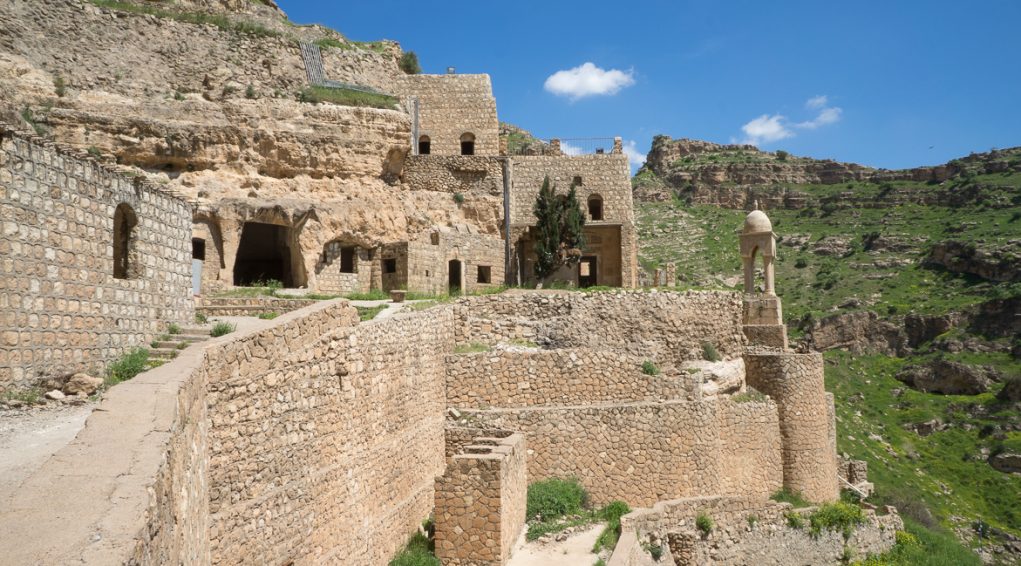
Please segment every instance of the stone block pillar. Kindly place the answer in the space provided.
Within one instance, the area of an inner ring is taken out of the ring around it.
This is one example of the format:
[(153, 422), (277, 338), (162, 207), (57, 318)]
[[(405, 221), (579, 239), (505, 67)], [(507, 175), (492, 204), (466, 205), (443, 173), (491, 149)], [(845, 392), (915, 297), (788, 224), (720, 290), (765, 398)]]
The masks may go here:
[(745, 353), (746, 383), (772, 398), (778, 404), (782, 443), (783, 487), (799, 492), (807, 499), (814, 502), (834, 501), (839, 495), (835, 447), (831, 439), (832, 422), (831, 401), (824, 389), (822, 355), (817, 353), (803, 354), (777, 352), (773, 353)]
[(527, 483), (525, 437), (516, 433), (502, 438), (482, 437), (463, 447), (461, 453), (448, 458), (446, 473), (436, 481), (435, 502), (435, 554), (445, 566), (485, 566), (506, 564), (513, 546), (525, 523)]
[(743, 330), (750, 346), (757, 347), (763, 347), (780, 350), (786, 350), (788, 346), (786, 325), (783, 323), (781, 299), (775, 295), (753, 294), (745, 294), (743, 301)]

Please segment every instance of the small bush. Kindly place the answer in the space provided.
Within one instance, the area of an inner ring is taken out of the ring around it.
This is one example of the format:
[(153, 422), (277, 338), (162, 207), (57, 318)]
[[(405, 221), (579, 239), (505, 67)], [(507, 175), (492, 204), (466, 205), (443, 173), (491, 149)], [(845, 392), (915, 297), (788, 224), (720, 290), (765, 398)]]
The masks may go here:
[(789, 156), (789, 152), (782, 150), (778, 150), (775, 152), (778, 160), (781, 161), (786, 161)]
[(264, 312), (258, 314), (258, 318), (264, 320), (271, 320), (277, 318), (279, 315), (279, 313), (270, 311), (272, 312)]
[(91, 146), (87, 149), (87, 153), (91, 156), (95, 158), (101, 157), (101, 151), (95, 146)]
[(713, 344), (709, 342), (702, 343), (703, 357), (706, 361), (717, 362), (723, 360)]
[(547, 480), (532, 483), (528, 486), (527, 493), (526, 516), (527, 520), (533, 520), (540, 516), (543, 521), (550, 521), (564, 516), (581, 512), (588, 502), (588, 495), (577, 478), (562, 479), (552, 478)]
[(706, 513), (701, 513), (697, 516), (695, 524), (699, 531), (702, 533), (703, 537), (707, 536), (712, 530), (714, 526), (712, 519)]
[(465, 196), (461, 193), (457, 192), (453, 194), (453, 199), (455, 203), (459, 205), (463, 204), (465, 200)]
[(798, 258), (795, 263), (795, 267), (800, 269), (808, 266), (808, 262), (807, 259), (803, 258)]
[(249, 84), (246, 89), (245, 93), (245, 97), (248, 99), (254, 99), (258, 96), (256, 96), (256, 92), (253, 85)]
[(195, 323), (200, 324), (205, 324), (208, 320), (207, 316), (205, 314), (201, 313), (195, 313)]
[(109, 365), (107, 369), (107, 377), (106, 381), (108, 385), (119, 383), (130, 379), (146, 370), (149, 359), (149, 351), (144, 348), (135, 348)]
[(655, 561), (658, 562), (662, 556), (663, 552), (662, 544), (654, 544), (648, 541), (642, 541), (641, 544), (642, 549), (649, 553), (654, 562)]
[(758, 516), (753, 514), (746, 517), (746, 520), (749, 526), (750, 527), (754, 527), (758, 521)]
[(167, 333), (171, 335), (176, 335), (182, 333), (182, 329), (179, 325), (175, 323), (170, 323), (167, 328)]
[(211, 337), (219, 337), (230, 333), (234, 331), (236, 327), (230, 323), (224, 322), (217, 322), (213, 327), (210, 333)]
[(174, 100), (178, 101), (182, 101), (186, 99), (183, 93), (179, 90), (175, 90), (173, 96)]
[(794, 508), (800, 508), (807, 507), (811, 505), (800, 493), (786, 488), (784, 488), (774, 493), (770, 496), (771, 500), (779, 502), (786, 502), (792, 504)]
[(838, 530), (842, 532), (845, 540), (848, 540), (856, 527), (864, 522), (864, 515), (861, 508), (855, 505), (839, 501), (820, 506), (809, 518), (811, 535), (815, 537), (819, 536), (823, 530)]
[(417, 55), (414, 51), (407, 51), (402, 54), (399, 62), (399, 66), (402, 71), (407, 74), (418, 74), (422, 72)]
[(798, 513), (793, 511), (788, 511), (785, 516), (786, 516), (788, 526), (795, 529), (799, 529), (804, 528), (805, 524), (804, 518)]
[(645, 360), (642, 365), (642, 372), (647, 375), (652, 376), (657, 375), (661, 372), (656, 365), (650, 360)]

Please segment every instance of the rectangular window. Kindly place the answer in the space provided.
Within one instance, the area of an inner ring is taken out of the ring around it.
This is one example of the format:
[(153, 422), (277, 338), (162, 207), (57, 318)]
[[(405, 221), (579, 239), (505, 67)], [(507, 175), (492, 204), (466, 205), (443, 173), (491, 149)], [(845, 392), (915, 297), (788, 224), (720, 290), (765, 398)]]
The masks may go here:
[(340, 265), (340, 273), (356, 273), (355, 262), (355, 247), (342, 247), (340, 257), (341, 260)]
[(480, 284), (487, 284), (491, 283), (491, 266), (484, 266), (480, 265), (478, 267), (477, 282)]
[(203, 261), (205, 260), (205, 240), (201, 238), (192, 238), (192, 251), (193, 259)]
[(390, 259), (383, 259), (383, 274), (389, 274), (396, 273), (397, 269), (397, 261), (394, 257)]

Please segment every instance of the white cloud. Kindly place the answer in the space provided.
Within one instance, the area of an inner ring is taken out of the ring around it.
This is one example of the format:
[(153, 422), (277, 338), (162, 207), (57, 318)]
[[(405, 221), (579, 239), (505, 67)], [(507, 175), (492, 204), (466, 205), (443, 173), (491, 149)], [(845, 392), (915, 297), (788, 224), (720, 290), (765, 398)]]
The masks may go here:
[(795, 130), (813, 130), (838, 122), (842, 116), (842, 108), (829, 105), (829, 101), (827, 95), (819, 95), (808, 99), (805, 103), (805, 108), (816, 111), (815, 117), (809, 120), (800, 122), (790, 122), (785, 116), (778, 114), (771, 115), (765, 114), (746, 123), (741, 127), (745, 137), (741, 142), (758, 146), (796, 136)]
[(764, 114), (742, 126), (742, 130), (747, 138), (741, 143), (756, 145), (782, 140), (796, 135), (784, 125), (786, 119), (784, 116), (777, 114), (771, 116)]
[(565, 142), (561, 141), (560, 148), (563, 153), (569, 156), (575, 156), (582, 155), (584, 152), (582, 148)]
[(629, 163), (632, 167), (639, 167), (646, 162), (646, 154), (639, 151), (634, 140), (627, 140), (623, 146), (623, 152), (628, 157)]
[(586, 63), (571, 69), (558, 71), (547, 78), (544, 85), (545, 90), (559, 96), (566, 96), (574, 100), (593, 95), (614, 95), (623, 88), (634, 84), (633, 71), (623, 71), (615, 69), (605, 70), (590, 62)]
[(808, 99), (805, 104), (805, 108), (814, 109), (826, 107), (828, 103), (828, 97), (825, 95), (820, 95)]

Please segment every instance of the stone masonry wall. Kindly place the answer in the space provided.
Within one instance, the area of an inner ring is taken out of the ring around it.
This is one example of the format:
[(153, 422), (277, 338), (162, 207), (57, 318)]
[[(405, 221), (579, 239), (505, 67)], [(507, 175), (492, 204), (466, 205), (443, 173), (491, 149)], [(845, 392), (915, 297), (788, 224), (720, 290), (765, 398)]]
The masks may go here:
[(821, 354), (767, 353), (749, 353), (744, 356), (747, 384), (772, 398), (779, 405), (780, 427), (783, 437), (783, 450), (784, 486), (800, 493), (811, 502), (824, 502), (836, 499), (839, 494), (835, 447), (830, 432), (834, 430), (829, 400), (823, 385), (823, 359)]
[[(628, 158), (622, 154), (596, 154), (590, 155), (557, 157), (549, 156), (516, 156), (512, 158), (511, 183), (511, 224), (515, 226), (533, 225), (535, 221), (532, 210), (538, 193), (546, 176), (556, 185), (559, 193), (565, 194), (576, 177), (580, 177), (582, 182), (576, 188), (579, 202), (587, 215), (589, 198), (597, 194), (602, 200), (602, 220), (597, 221), (587, 216), (587, 226), (620, 225), (620, 258), (621, 286), (629, 288), (637, 286), (637, 241)], [(515, 259), (518, 264), (525, 264), (532, 253), (527, 243), (523, 256)]]
[(208, 375), (209, 439), (210, 539), (212, 564), (266, 564), (346, 562), (362, 564), (385, 564), (432, 510), (434, 480), (444, 469), (443, 411), (444, 403), (443, 360), (453, 339), (449, 307), (359, 324), (354, 309), (334, 302), (293, 322), (241, 340), (210, 356)]
[[(0, 392), (13, 385), (26, 386), (36, 377), (82, 370), (94, 370), (131, 348), (146, 344), (169, 324), (190, 322), (193, 315), (191, 284), (191, 209), (181, 198), (99, 164), (85, 154), (0, 127), (0, 210), (3, 221), (0, 233), (0, 336)], [(124, 202), (132, 208), (138, 219), (130, 254), (134, 275), (127, 279), (114, 279), (114, 210)]]
[[(847, 542), (840, 531), (824, 530), (815, 537), (805, 528), (790, 527), (786, 516), (792, 512), (792, 505), (758, 498), (709, 496), (663, 501), (648, 509), (638, 509), (622, 518), (622, 531), (636, 533), (637, 537), (622, 537), (607, 566), (624, 566), (653, 564), (647, 552), (632, 552), (633, 548), (655, 541), (664, 545), (664, 561), (680, 565), (729, 565), (756, 564), (813, 566), (827, 564), (839, 565), (846, 545), (859, 559), (868, 554), (879, 554), (894, 546), (896, 530), (903, 528), (903, 523), (896, 513), (879, 516), (872, 510), (864, 510), (865, 522), (858, 526)], [(713, 529), (703, 536), (695, 525), (698, 515), (706, 515), (713, 521)], [(809, 516), (816, 508), (806, 508), (796, 512), (804, 517)]]
[(499, 129), (496, 104), (489, 76), (484, 74), (462, 74), (428, 75), (421, 74), (396, 77), (396, 91), (400, 96), (417, 98), (419, 102), (419, 136), (429, 136), (431, 143), (431, 155), (461, 155), (460, 139), (463, 133), (472, 133), (475, 137), (475, 155), (496, 156), (499, 152)]
[(516, 433), (498, 437), (475, 437), (471, 443), (460, 445), (461, 453), (449, 457), (445, 474), (436, 482), (435, 511), (435, 541), (436, 555), (444, 565), (455, 566), (467, 565), (476, 566), (505, 564), (525, 522), (527, 483), (525, 456), (526, 450), (525, 436)]
[(519, 407), (685, 399), (693, 393), (694, 384), (677, 375), (647, 375), (642, 372), (642, 360), (613, 352), (587, 349), (544, 350), (518, 347), (512, 347), (486, 352), (447, 356), (447, 404), (456, 408)]
[[(483, 410), (464, 410), (468, 421), (480, 426), (522, 431), (529, 441), (528, 474), (531, 481), (555, 477), (578, 477), (596, 504), (604, 504), (617, 498), (635, 506), (648, 506), (665, 499), (694, 495), (734, 493), (765, 498), (781, 486), (780, 438), (775, 404), (738, 404), (711, 400), (701, 402), (672, 401), (561, 407), (501, 408)], [(750, 418), (762, 428), (735, 425), (736, 419)], [(741, 484), (723, 478), (729, 475), (743, 479)], [(732, 454), (724, 456), (724, 450), (732, 450)]]
[(500, 157), (492, 156), (430, 155), (411, 155), (406, 158), (401, 179), (413, 190), (458, 193), (465, 195), (488, 195), (503, 198), (503, 170)]
[(678, 292), (619, 291), (615, 292), (508, 293), (462, 299), (455, 307), (457, 317), (456, 338), (458, 344), (477, 342), (493, 345), (499, 342), (520, 338), (529, 339), (545, 346), (610, 350), (654, 362), (665, 372), (687, 360), (703, 359), (703, 342), (711, 342), (724, 359), (734, 359), (743, 353), (745, 340), (741, 327), (741, 296), (737, 293), (700, 291)]

